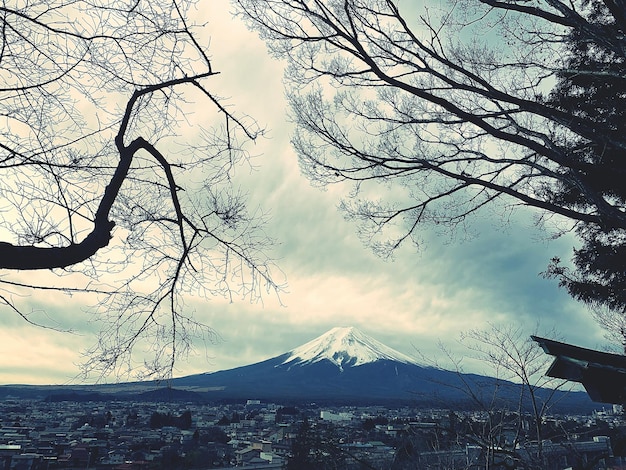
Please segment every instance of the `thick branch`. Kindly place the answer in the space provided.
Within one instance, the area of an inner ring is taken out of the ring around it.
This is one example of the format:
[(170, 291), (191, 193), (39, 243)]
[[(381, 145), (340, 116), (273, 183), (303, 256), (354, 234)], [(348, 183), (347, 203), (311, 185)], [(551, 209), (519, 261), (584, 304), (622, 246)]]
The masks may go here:
[(20, 246), (0, 241), (0, 268), (26, 270), (61, 268), (76, 264), (90, 258), (100, 249), (108, 245), (114, 224), (111, 220), (95, 225), (93, 230), (82, 242), (63, 247), (50, 247)]
[(0, 268), (8, 269), (29, 270), (61, 268), (67, 267), (89, 259), (99, 250), (107, 246), (112, 236), (111, 233), (115, 223), (108, 218), (111, 208), (128, 173), (133, 156), (138, 147), (135, 142), (127, 148), (122, 148), (120, 160), (108, 186), (106, 187), (94, 220), (94, 228), (81, 242), (59, 247), (18, 246), (5, 242), (0, 242)]
[[(109, 214), (124, 181), (127, 177), (134, 154), (141, 148), (145, 148), (158, 158), (160, 154), (142, 138), (136, 139), (127, 146), (124, 145), (124, 137), (129, 125), (135, 105), (142, 96), (167, 88), (186, 83), (193, 83), (197, 84), (197, 80), (215, 74), (211, 72), (207, 72), (193, 77), (184, 77), (145, 87), (135, 91), (127, 104), (115, 142), (120, 155), (119, 162), (111, 179), (105, 190), (95, 215), (93, 229), (81, 242), (63, 246), (44, 247), (15, 245), (7, 242), (0, 242), (0, 269), (34, 270), (43, 269), (64, 268), (86, 260), (95, 255), (98, 250), (107, 246), (112, 236), (112, 231), (115, 223), (109, 220)], [(177, 213), (180, 217), (180, 210), (177, 206)]]

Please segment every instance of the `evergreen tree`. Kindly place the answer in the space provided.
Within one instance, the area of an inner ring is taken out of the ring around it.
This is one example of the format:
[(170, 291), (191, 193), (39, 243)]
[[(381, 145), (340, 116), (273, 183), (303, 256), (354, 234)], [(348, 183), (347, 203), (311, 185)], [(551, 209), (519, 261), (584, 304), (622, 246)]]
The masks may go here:
[[(599, 134), (611, 137), (603, 140), (589, 140), (576, 135), (565, 135), (562, 144), (579, 164), (566, 170), (566, 178), (560, 179), (560, 184), (547, 193), (554, 204), (565, 204), (586, 210), (592, 205), (584, 186), (574, 183), (581, 178), (604, 198), (624, 207), (626, 200), (626, 163), (623, 146), (618, 144), (619, 137), (626, 134), (626, 109), (623, 102), (626, 97), (625, 58), (624, 48), (616, 48), (613, 42), (592, 40), (587, 29), (573, 29), (567, 37), (568, 57), (565, 67), (557, 74), (558, 82), (547, 102), (569, 114), (579, 117), (592, 124)], [(575, 250), (573, 261), (575, 271), (564, 267), (558, 257), (554, 259), (547, 274), (557, 278), (573, 297), (581, 301), (626, 314), (626, 230), (609, 223), (579, 225), (577, 232), (583, 243), (581, 248)], [(611, 11), (609, 2), (590, 0), (583, 5), (589, 10), (588, 21), (607, 38), (624, 38), (624, 12)]]

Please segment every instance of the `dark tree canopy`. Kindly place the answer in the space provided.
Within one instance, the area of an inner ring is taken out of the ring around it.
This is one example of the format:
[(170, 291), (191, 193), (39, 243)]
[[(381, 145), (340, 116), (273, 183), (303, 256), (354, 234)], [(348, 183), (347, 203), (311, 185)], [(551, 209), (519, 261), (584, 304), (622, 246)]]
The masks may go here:
[[(557, 72), (557, 84), (549, 96), (548, 103), (565, 112), (582, 118), (609, 136), (626, 136), (626, 111), (624, 106), (626, 95), (624, 44), (619, 48), (600, 41), (590, 42), (586, 34), (578, 29), (573, 29), (566, 39), (567, 59), (562, 70)], [(596, 306), (600, 306), (626, 314), (626, 231), (622, 228), (604, 224), (579, 224), (577, 231), (583, 243), (575, 252), (573, 260), (575, 271), (561, 266), (559, 258), (554, 259), (548, 274), (558, 278), (573, 297)], [(623, 207), (626, 199), (626, 165), (623, 148), (573, 136), (562, 144), (586, 169), (585, 173), (591, 185), (603, 198)], [(625, 29), (623, 4), (591, 2), (587, 5), (589, 18), (605, 37), (623, 37)], [(564, 181), (548, 194), (556, 203), (573, 205), (591, 210), (592, 206), (581, 189)]]
[[(538, 0), (463, 0), (420, 7), (413, 2), (392, 0), (237, 0), (240, 15), (265, 39), (274, 55), (287, 60), (286, 81), (296, 133), (293, 139), (303, 170), (313, 182), (323, 185), (342, 182), (353, 185), (351, 197), (342, 205), (350, 216), (362, 222), (362, 237), (385, 257), (406, 241), (419, 241), (418, 227), (427, 222), (448, 231), (487, 206), (536, 208), (540, 223), (550, 218), (560, 234), (575, 229), (582, 243), (570, 268), (555, 259), (547, 274), (558, 277), (576, 298), (623, 311), (626, 307), (624, 294), (626, 221), (626, 181), (624, 107), (626, 36), (623, 0)], [(390, 189), (381, 200), (381, 187)]]
[[(139, 1), (34, 0), (0, 5), (2, 32), (0, 54), (0, 114), (3, 124), (0, 131), (0, 281), (3, 285), (2, 303), (31, 321), (15, 299), (29, 289), (44, 295), (51, 290), (74, 294), (87, 293), (97, 296), (96, 318), (102, 322), (101, 335), (93, 350), (88, 352), (86, 368), (105, 373), (122, 373), (137, 367), (132, 356), (139, 343), (145, 357), (144, 371), (161, 375), (170, 373), (175, 359), (188, 351), (195, 335), (212, 338), (212, 329), (195, 320), (184, 304), (189, 295), (259, 298), (265, 289), (277, 291), (281, 288), (272, 278), (272, 261), (265, 252), (269, 243), (262, 230), (263, 214), (245, 209), (245, 195), (232, 185), (232, 169), (249, 159), (244, 144), (257, 138), (262, 131), (253, 123), (232, 113), (211, 90), (211, 79), (218, 73), (209, 59), (204, 30), (191, 19), (193, 0)], [(19, 274), (23, 271), (39, 270), (36, 276)]]

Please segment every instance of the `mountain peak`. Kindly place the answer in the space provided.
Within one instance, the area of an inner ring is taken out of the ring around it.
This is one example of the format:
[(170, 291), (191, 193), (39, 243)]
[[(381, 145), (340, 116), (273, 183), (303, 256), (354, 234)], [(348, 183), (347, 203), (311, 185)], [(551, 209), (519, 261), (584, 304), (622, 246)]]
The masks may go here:
[(288, 357), (282, 364), (292, 363), (297, 364), (315, 363), (323, 360), (327, 360), (335, 364), (341, 369), (346, 366), (356, 366), (381, 360), (390, 360), (410, 364), (416, 364), (415, 360), (377, 341), (354, 327), (335, 327), (317, 338), (287, 353)]

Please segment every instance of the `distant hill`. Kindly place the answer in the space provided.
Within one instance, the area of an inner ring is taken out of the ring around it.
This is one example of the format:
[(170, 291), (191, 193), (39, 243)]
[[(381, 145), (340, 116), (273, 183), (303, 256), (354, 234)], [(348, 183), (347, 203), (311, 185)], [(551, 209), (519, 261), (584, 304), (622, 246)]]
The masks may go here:
[[(0, 387), (0, 398), (9, 395), (71, 400), (100, 399), (159, 401), (226, 401), (252, 399), (288, 402), (324, 402), (342, 404), (384, 404), (401, 402), (424, 406), (467, 409), (476, 405), (469, 397), (469, 389), (478, 396), (491, 397), (496, 384), (502, 406), (516, 406), (519, 396), (519, 385), (475, 374), (463, 374), (421, 365), (408, 356), (392, 349), (354, 328), (334, 328), (321, 336), (289, 352), (258, 363), (223, 371), (199, 374), (173, 379), (167, 384), (152, 382), (139, 382), (108, 385), (62, 387), (29, 387), (11, 386)], [(584, 392), (557, 392), (558, 412), (588, 412), (595, 406)], [(539, 391), (539, 399), (547, 399), (551, 391)]]

